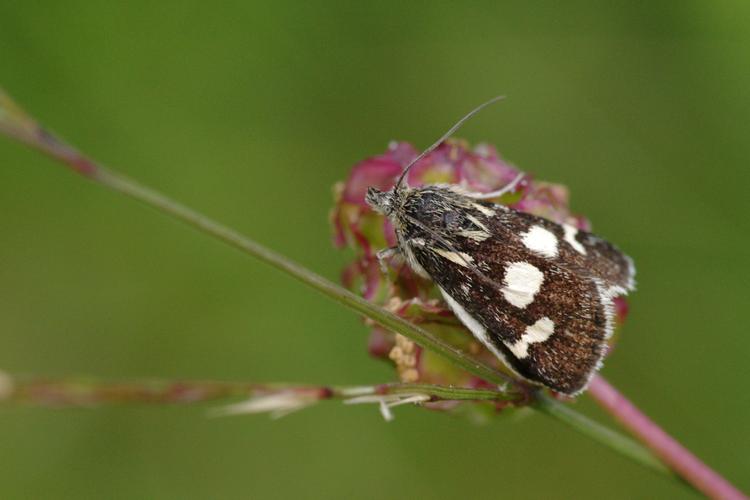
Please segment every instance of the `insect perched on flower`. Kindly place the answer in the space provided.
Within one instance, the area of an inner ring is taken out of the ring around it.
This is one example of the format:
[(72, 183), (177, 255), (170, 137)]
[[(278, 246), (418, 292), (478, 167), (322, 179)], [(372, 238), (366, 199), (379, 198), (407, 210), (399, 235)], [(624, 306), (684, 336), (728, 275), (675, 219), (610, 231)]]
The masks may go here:
[(458, 318), (489, 351), (523, 379), (574, 396), (584, 390), (593, 374), (599, 367), (614, 327), (615, 299), (634, 288), (634, 268), (631, 259), (607, 242), (569, 223), (555, 221), (488, 201), (514, 192), (525, 174), (519, 173), (499, 191), (478, 193), (459, 185), (445, 183), (408, 187), (407, 175), (424, 158), (441, 145), (461, 124), (496, 98), (480, 106), (463, 118), (432, 146), (414, 158), (400, 172), (393, 188), (383, 191), (371, 186), (365, 195), (366, 204), (390, 220), (396, 237), (395, 245), (376, 254), (383, 267), (394, 257), (402, 257), (414, 273), (436, 284), (444, 301)]

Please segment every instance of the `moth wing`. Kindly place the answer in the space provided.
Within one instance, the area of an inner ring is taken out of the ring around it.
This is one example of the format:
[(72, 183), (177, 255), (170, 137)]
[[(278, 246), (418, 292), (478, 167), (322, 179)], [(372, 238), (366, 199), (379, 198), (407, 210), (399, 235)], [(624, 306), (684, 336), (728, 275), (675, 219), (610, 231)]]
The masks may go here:
[[(544, 218), (494, 205), (489, 205), (500, 209), (497, 217), (486, 217), (486, 222), (492, 233), (505, 239), (518, 240), (532, 252), (545, 257), (577, 273), (597, 278), (608, 284), (614, 295), (624, 294), (635, 289), (635, 269), (632, 259), (609, 242), (593, 234), (566, 224), (559, 224)], [(551, 240), (545, 232), (552, 233), (556, 242), (556, 252), (552, 251)], [(509, 229), (510, 233), (502, 230)]]
[(439, 285), (447, 303), (473, 334), (512, 369), (524, 378), (567, 394), (576, 394), (583, 390), (598, 367), (607, 349), (606, 340), (612, 333), (614, 318), (613, 297), (633, 288), (633, 266), (628, 257), (608, 243), (592, 235), (544, 219), (491, 204), (463, 204), (457, 208), (452, 232), (422, 231), (420, 238), (405, 242), (416, 263)]

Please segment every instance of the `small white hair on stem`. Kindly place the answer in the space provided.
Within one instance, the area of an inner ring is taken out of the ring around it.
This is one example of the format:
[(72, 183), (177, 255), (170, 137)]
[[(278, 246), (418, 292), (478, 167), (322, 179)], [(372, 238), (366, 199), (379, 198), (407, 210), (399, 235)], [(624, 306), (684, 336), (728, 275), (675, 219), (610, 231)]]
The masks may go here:
[(404, 394), (365, 395), (344, 400), (344, 404), (361, 404), (374, 403), (378, 404), (382, 417), (388, 422), (392, 421), (395, 417), (391, 411), (393, 407), (406, 404), (418, 404), (426, 402), (432, 398), (429, 395), (421, 393), (415, 393), (409, 394)]
[(271, 418), (277, 419), (317, 403), (319, 399), (308, 394), (303, 394), (293, 391), (284, 391), (252, 397), (248, 400), (237, 403), (213, 410), (210, 416), (230, 416), (248, 414), (270, 413)]

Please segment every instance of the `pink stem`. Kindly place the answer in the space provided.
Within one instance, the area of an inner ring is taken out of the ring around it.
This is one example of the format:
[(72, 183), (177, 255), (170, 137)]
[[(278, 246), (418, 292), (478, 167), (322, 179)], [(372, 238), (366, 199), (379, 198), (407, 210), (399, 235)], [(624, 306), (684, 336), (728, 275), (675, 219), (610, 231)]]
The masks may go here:
[(711, 498), (724, 499), (747, 499), (748, 497), (720, 475), (705, 464), (651, 420), (601, 376), (597, 375), (592, 379), (587, 392), (607, 411), (626, 428), (637, 437), (658, 456), (661, 460), (697, 489)]

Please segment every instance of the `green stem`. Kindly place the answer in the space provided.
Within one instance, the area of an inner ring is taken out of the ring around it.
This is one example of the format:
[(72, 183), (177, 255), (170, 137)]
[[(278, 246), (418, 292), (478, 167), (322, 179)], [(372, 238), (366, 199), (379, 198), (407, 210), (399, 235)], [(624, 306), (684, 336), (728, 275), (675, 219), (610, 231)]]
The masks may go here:
[[(82, 176), (141, 202), (190, 225), (290, 275), (340, 303), (380, 324), (388, 329), (406, 336), (421, 346), (441, 354), (455, 364), (482, 379), (497, 384), (503, 384), (509, 380), (503, 373), (475, 359), (468, 354), (448, 344), (431, 333), (375, 305), (243, 235), (177, 202), (158, 192), (104, 167), (88, 158), (43, 128), (21, 109), (0, 88), (0, 131), (60, 161)], [(635, 442), (612, 431), (601, 432), (601, 427), (554, 400), (538, 399), (532, 406), (553, 417), (581, 431), (594, 440), (652, 470), (671, 475), (647, 450)], [(638, 453), (631, 452), (638, 449), (642, 450)]]
[(547, 395), (540, 392), (534, 400), (531, 406), (543, 413), (557, 419), (573, 428), (580, 433), (599, 442), (606, 442), (610, 448), (634, 461), (646, 466), (657, 472), (674, 476), (674, 473), (645, 448), (634, 441), (604, 426), (573, 410), (568, 406), (561, 404)]

